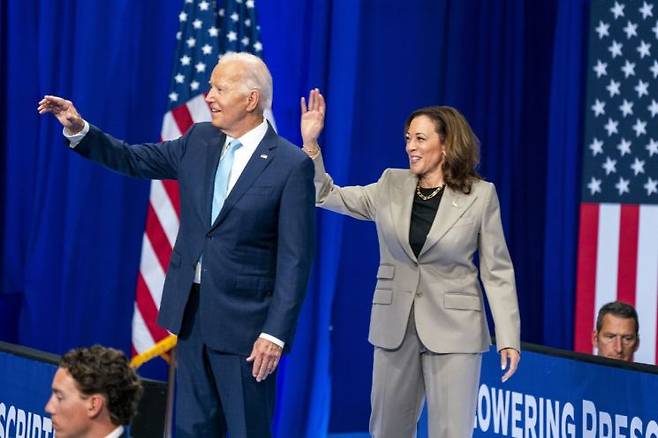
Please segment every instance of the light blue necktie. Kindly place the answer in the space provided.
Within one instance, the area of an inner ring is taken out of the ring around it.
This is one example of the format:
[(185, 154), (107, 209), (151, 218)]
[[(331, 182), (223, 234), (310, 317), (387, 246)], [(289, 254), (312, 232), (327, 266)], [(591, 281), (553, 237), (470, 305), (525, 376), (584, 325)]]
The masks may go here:
[(227, 196), (229, 178), (234, 160), (235, 151), (242, 146), (239, 140), (235, 139), (228, 143), (227, 149), (220, 161), (216, 173), (214, 183), (214, 191), (212, 205), (211, 224), (214, 223), (221, 210)]

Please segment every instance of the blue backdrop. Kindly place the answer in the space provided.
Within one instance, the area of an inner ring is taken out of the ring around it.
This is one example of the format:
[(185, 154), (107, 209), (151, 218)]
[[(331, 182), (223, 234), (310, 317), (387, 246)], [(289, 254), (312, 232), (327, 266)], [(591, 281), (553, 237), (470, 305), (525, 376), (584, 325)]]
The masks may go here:
[[(275, 79), (274, 111), (280, 133), (298, 143), (299, 97), (315, 86), (322, 88), (329, 104), (323, 146), (327, 167), (338, 184), (364, 184), (376, 180), (385, 167), (406, 167), (402, 130), (405, 117), (417, 107), (434, 104), (454, 105), (466, 115), (482, 142), (481, 174), (498, 186), (507, 240), (516, 267), (524, 340), (564, 348), (572, 346), (575, 258), (584, 57), (588, 0), (521, 1), (461, 0), (271, 0), (257, 2), (265, 57)], [(38, 117), (35, 103), (46, 93), (70, 97), (85, 118), (127, 141), (150, 141), (158, 139), (174, 55), (177, 22), (182, 0), (99, 1), (1, 0), (0, 5), (0, 145), (0, 339), (56, 353), (97, 342), (129, 350), (132, 309), (148, 193), (148, 183), (115, 175), (69, 152), (52, 117)], [(366, 342), (371, 295), (378, 259), (374, 226), (318, 211), (318, 252), (294, 350), (281, 369), (276, 429), (278, 437), (317, 436), (330, 432), (367, 430), (372, 349)], [(163, 377), (162, 365), (148, 365), (141, 373)]]

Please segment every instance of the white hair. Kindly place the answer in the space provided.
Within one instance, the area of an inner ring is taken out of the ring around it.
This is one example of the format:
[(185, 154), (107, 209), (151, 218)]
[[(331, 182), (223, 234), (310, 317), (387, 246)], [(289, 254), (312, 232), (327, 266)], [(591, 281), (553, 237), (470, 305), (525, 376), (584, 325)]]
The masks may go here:
[(228, 62), (239, 62), (246, 66), (245, 71), (244, 81), (242, 85), (249, 90), (257, 89), (260, 94), (259, 105), (259, 110), (263, 112), (266, 110), (271, 109), (273, 93), (273, 84), (272, 77), (268, 68), (261, 58), (247, 52), (228, 52), (222, 55), (218, 62), (218, 65)]

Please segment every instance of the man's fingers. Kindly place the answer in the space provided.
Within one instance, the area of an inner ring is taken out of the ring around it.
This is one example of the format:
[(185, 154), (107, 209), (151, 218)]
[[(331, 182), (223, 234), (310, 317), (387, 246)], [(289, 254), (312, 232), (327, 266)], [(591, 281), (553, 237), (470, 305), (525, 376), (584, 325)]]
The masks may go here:
[(307, 109), (305, 99), (304, 97), (301, 97), (300, 102), (301, 109), (301, 113), (303, 114), (307, 112)]
[(262, 356), (261, 354), (257, 354), (253, 361), (252, 372), (253, 377), (258, 378), (257, 376), (259, 375), (262, 364)]

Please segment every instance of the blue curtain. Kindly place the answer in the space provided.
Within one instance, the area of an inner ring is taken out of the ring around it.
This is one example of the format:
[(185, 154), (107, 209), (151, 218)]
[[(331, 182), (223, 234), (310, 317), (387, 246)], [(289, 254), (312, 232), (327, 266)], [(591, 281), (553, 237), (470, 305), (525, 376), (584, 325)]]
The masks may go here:
[[(322, 88), (329, 104), (323, 147), (327, 167), (338, 184), (366, 184), (376, 180), (385, 167), (406, 167), (402, 130), (405, 117), (415, 108), (436, 104), (454, 105), (464, 113), (483, 143), (480, 173), (498, 187), (507, 239), (516, 267), (524, 340), (566, 348), (571, 347), (580, 139), (582, 103), (583, 37), (586, 27), (588, 0), (556, 0), (551, 2), (470, 0), (271, 0), (258, 3), (265, 58), (272, 71), (275, 87), (274, 110), (280, 134), (299, 143), (299, 97), (315, 86)], [(46, 93), (69, 97), (86, 118), (118, 137), (131, 141), (157, 140), (165, 108), (180, 2), (143, 1), (7, 0), (0, 2), (0, 136), (0, 252), (0, 338), (56, 353), (97, 342), (129, 350), (131, 317), (149, 183), (117, 176), (68, 152), (54, 119), (36, 115), (36, 102)], [(294, 350), (281, 367), (275, 435), (321, 437), (327, 432), (367, 431), (372, 348), (366, 341), (372, 289), (379, 257), (374, 225), (318, 211), (318, 250)], [(164, 368), (155, 361), (141, 372), (147, 376), (164, 378)]]
[(581, 144), (583, 140), (585, 59), (586, 49), (585, 45), (589, 19), (589, 0), (561, 0), (558, 6), (552, 68), (548, 141), (547, 148), (551, 153), (547, 155), (546, 190), (545, 196), (546, 208), (546, 227), (544, 253), (544, 330), (544, 345), (569, 349), (573, 347), (573, 332), (575, 300), (575, 278), (578, 231), (578, 207), (580, 199), (581, 167)]

